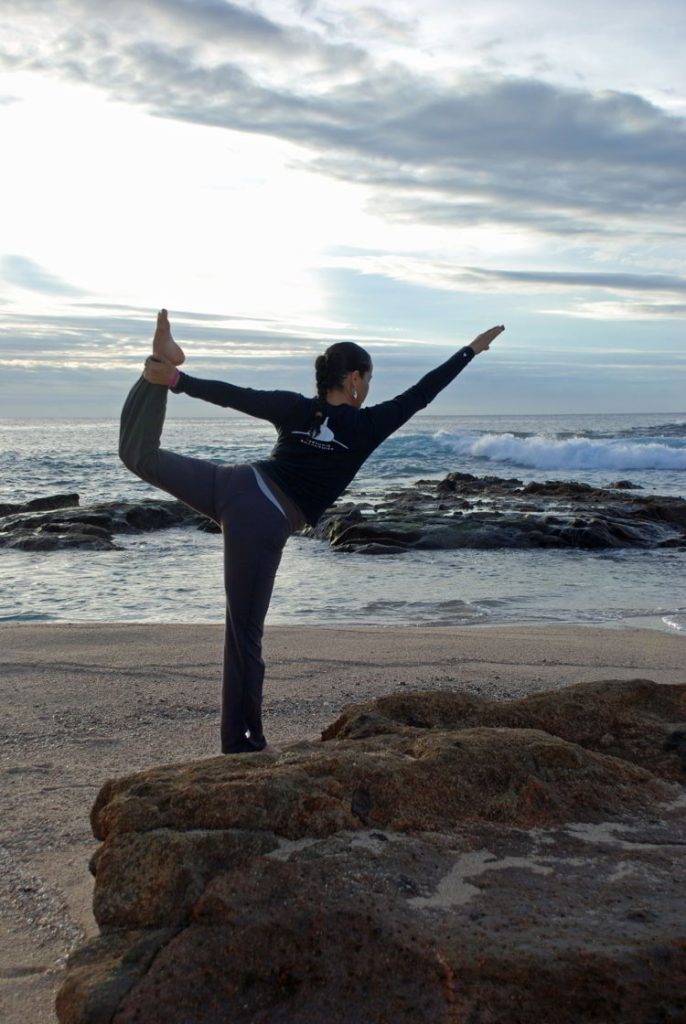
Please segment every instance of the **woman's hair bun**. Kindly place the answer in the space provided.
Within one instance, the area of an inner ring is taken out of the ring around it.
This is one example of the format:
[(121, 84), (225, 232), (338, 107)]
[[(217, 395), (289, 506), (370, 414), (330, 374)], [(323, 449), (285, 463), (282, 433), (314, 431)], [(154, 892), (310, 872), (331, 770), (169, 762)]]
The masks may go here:
[(318, 405), (313, 415), (310, 436), (315, 437), (320, 433), (320, 421), (324, 418), (324, 405), (329, 390), (342, 386), (347, 373), (357, 371), (362, 374), (371, 370), (372, 363), (369, 354), (360, 346), (352, 342), (337, 342), (332, 345), (322, 354), (315, 358), (315, 369)]

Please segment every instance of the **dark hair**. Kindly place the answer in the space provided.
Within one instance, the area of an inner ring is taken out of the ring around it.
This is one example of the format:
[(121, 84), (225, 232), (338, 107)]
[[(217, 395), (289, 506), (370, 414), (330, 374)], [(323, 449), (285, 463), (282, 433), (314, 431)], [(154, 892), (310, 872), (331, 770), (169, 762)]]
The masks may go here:
[(327, 391), (343, 386), (346, 375), (357, 370), (361, 375), (372, 369), (372, 359), (367, 351), (354, 342), (338, 342), (330, 346), (323, 355), (318, 356), (315, 361), (317, 400), (309, 435), (315, 438), (319, 433), (324, 416)]

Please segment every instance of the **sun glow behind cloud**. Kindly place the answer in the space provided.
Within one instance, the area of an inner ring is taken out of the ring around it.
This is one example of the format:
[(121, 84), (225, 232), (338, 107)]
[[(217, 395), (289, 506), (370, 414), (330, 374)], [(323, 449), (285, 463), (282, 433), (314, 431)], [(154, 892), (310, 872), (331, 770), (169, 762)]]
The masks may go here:
[[(6, 203), (2, 238), (7, 252), (29, 252), (40, 265), (59, 268), (65, 280), (76, 282), (83, 293), (139, 304), (154, 295), (173, 296), (177, 305), (200, 310), (222, 304), (236, 309), (285, 316), (316, 313), (323, 306), (312, 270), (325, 237), (324, 211), (332, 206), (325, 182), (307, 182), (284, 165), (283, 145), (253, 137), (247, 147), (241, 139), (240, 156), (229, 132), (175, 124), (105, 100), (101, 95), (69, 85), (56, 88), (46, 82), (43, 88), (32, 87), (29, 97), (0, 111), (6, 150), (22, 156), (12, 166), (15, 180), (7, 180), (5, 196), (25, 195), (24, 203)], [(313, 216), (302, 219), (305, 198)], [(31, 307), (40, 308), (34, 296)], [(240, 175), (233, 169), (240, 162)]]

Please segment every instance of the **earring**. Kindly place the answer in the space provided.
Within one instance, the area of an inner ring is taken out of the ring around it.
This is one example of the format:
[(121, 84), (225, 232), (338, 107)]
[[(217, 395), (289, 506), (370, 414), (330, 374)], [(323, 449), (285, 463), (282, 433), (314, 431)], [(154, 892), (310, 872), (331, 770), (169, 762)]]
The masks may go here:
[(357, 391), (354, 387), (352, 391), (352, 396), (355, 401), (357, 397)]

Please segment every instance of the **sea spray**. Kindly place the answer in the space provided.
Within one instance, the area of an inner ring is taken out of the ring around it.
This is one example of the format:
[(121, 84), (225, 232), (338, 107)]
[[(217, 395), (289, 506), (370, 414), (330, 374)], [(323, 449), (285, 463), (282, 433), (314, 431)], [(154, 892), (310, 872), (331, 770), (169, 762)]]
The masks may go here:
[(439, 443), (457, 456), (469, 456), (495, 463), (547, 470), (605, 470), (609, 471), (652, 470), (667, 470), (686, 471), (686, 445), (659, 443), (652, 441), (599, 440), (582, 436), (560, 439), (544, 435), (524, 437), (511, 433), (476, 435), (440, 431), (434, 436)]

